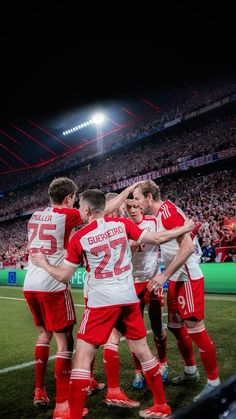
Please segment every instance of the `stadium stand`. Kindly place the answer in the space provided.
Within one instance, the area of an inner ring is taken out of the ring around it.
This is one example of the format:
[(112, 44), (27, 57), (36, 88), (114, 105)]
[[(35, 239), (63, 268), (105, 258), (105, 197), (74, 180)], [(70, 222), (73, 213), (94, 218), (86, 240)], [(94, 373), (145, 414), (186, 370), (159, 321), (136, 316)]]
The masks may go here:
[[(65, 142), (60, 129), (55, 127), (59, 123), (54, 121), (44, 122), (45, 128), (30, 120), (25, 120), (18, 123), (9, 125), (1, 130), (0, 137), (6, 153), (9, 140), (14, 141), (14, 154), (9, 152), (6, 159), (7, 167), (0, 160), (0, 173), (9, 175), (0, 177), (0, 190), (12, 190), (21, 185), (42, 179), (59, 171), (68, 169), (77, 166), (86, 161), (99, 155), (95, 132), (88, 127), (85, 133), (87, 140), (81, 139), (77, 132), (70, 135), (70, 147)], [(184, 118), (194, 112), (198, 113), (204, 107), (219, 103), (216, 101), (226, 102), (235, 99), (233, 94), (236, 90), (234, 78), (227, 80), (211, 80), (204, 86), (193, 86), (188, 85), (181, 89), (171, 88), (164, 92), (144, 92), (150, 100), (140, 97), (140, 101), (129, 103), (134, 114), (123, 121), (119, 128), (114, 131), (104, 132), (104, 150), (108, 152), (132, 143), (164, 129), (171, 121)], [(70, 118), (67, 116), (64, 128), (75, 124), (75, 115), (72, 114)], [(34, 167), (39, 166), (35, 169), (26, 169), (22, 163), (22, 159)], [(20, 169), (20, 177), (14, 174)], [(65, 120), (65, 115), (61, 115), (61, 119)], [(54, 128), (53, 135), (49, 130)]]
[[(152, 142), (127, 149), (123, 149), (123, 153), (102, 156), (98, 159), (68, 173), (78, 184), (80, 192), (85, 188), (94, 187), (109, 187), (112, 183), (155, 170), (175, 165), (199, 157), (209, 155), (214, 148), (214, 152), (225, 150), (235, 150), (236, 142), (236, 133), (234, 123), (236, 115), (226, 117), (222, 120), (218, 119), (213, 121), (208, 125), (204, 127), (196, 129), (190, 129), (179, 135), (172, 135), (159, 138), (154, 138)], [(3, 197), (0, 202), (0, 217), (6, 214), (6, 207), (8, 215), (15, 213), (17, 215), (19, 210), (26, 210), (39, 205), (44, 206), (46, 197), (45, 188), (46, 184), (40, 183), (40, 178), (36, 187), (22, 189), (17, 192), (11, 192), (7, 195), (6, 200)], [(22, 194), (22, 190), (24, 190), (24, 198), (20, 197), (20, 209), (17, 203), (18, 199)]]
[[(220, 245), (224, 232), (224, 219), (236, 219), (236, 184), (235, 169), (231, 170), (225, 170), (199, 176), (192, 175), (187, 178), (163, 178), (160, 183), (163, 197), (170, 199), (186, 210), (188, 215), (198, 221), (202, 221), (202, 227), (199, 234), (200, 244), (203, 246), (208, 235), (215, 246)], [(23, 220), (18, 215), (18, 219), (0, 223), (0, 232), (1, 236), (0, 253), (1, 257), (5, 264), (11, 261), (13, 256), (15, 262), (22, 262), (22, 259), (26, 253), (26, 226), (29, 216), (25, 215)], [(30, 201), (31, 191), (27, 194), (25, 190), (22, 197), (20, 193), (13, 198), (14, 203), (13, 208), (19, 211), (25, 203), (25, 212), (29, 214), (38, 206), (40, 207), (47, 204), (46, 190), (44, 185), (40, 185), (35, 189), (32, 201)], [(7, 218), (7, 211), (5, 215)]]
[[(210, 94), (206, 87), (187, 98), (183, 93), (178, 102), (172, 102), (173, 112), (169, 109), (161, 115), (157, 112), (143, 120), (135, 129), (131, 127), (125, 135), (126, 146), (120, 149), (111, 150), (96, 158), (87, 160), (86, 153), (80, 157), (79, 167), (71, 168), (71, 164), (76, 161), (78, 166), (78, 157), (75, 152), (35, 171), (20, 172), (20, 176), (13, 174), (1, 176), (1, 184), (6, 191), (0, 199), (0, 230), (1, 234), (0, 257), (3, 266), (24, 266), (27, 262), (27, 252), (25, 242), (27, 221), (31, 213), (37, 208), (45, 207), (48, 203), (47, 187), (49, 179), (62, 174), (71, 177), (78, 185), (80, 192), (88, 188), (100, 188), (107, 192), (114, 189), (121, 190), (123, 181), (128, 181), (133, 177), (156, 173), (153, 177), (161, 186), (163, 198), (171, 199), (178, 205), (186, 210), (188, 215), (203, 223), (199, 235), (200, 243), (202, 247), (208, 237), (214, 246), (235, 246), (234, 232), (228, 232), (229, 238), (225, 237), (225, 231), (224, 220), (236, 218), (236, 185), (234, 163), (236, 144), (236, 113), (234, 108), (227, 110), (222, 114), (210, 115), (206, 118), (191, 119), (180, 128), (173, 127), (171, 133), (168, 129), (156, 134), (147, 135), (145, 140), (130, 143), (129, 138), (136, 138), (139, 132), (148, 134), (159, 124), (160, 118), (169, 119), (210, 103), (234, 91), (235, 86), (232, 82), (214, 88)], [(122, 143), (122, 133), (119, 133), (115, 141)], [(191, 162), (200, 161), (199, 167), (194, 168)], [(174, 168), (174, 176), (169, 176)], [(165, 175), (160, 176), (161, 169)], [(217, 166), (216, 161), (222, 163)], [(9, 238), (9, 224), (11, 226)], [(204, 162), (199, 160), (204, 157)]]

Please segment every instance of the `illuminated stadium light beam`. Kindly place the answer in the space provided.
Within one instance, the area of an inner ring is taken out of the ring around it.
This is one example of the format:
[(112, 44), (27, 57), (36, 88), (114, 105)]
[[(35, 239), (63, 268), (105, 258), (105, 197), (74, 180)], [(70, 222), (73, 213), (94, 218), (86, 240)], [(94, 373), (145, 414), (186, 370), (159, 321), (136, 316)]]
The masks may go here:
[(104, 119), (104, 115), (100, 113), (98, 113), (94, 115), (92, 119), (92, 122), (97, 125), (101, 124), (102, 123)]
[(92, 124), (100, 125), (104, 120), (105, 118), (103, 114), (99, 113), (98, 113), (94, 115), (93, 118), (87, 121), (83, 122), (78, 125), (71, 128), (62, 132), (63, 135), (65, 136), (80, 130)]
[(80, 123), (80, 124), (69, 129), (62, 132), (64, 133), (61, 133), (65, 136), (80, 130), (92, 124), (94, 122), (91, 120), (87, 121), (84, 121), (86, 122)]

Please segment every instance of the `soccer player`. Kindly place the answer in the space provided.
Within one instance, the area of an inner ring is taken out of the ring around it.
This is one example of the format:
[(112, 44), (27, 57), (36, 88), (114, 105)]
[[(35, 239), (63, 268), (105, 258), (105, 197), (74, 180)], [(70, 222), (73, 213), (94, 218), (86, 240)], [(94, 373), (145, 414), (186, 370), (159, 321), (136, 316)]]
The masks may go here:
[[(140, 300), (140, 306), (142, 313), (146, 303), (148, 303), (151, 322), (155, 337), (156, 347), (157, 345), (163, 383), (167, 378), (166, 347), (166, 335), (165, 331), (162, 327), (162, 316), (161, 307), (164, 302), (163, 289), (158, 290), (159, 297), (153, 294), (149, 304), (149, 293), (147, 289), (147, 281), (153, 277), (158, 271), (158, 260), (157, 256), (158, 246), (148, 245), (144, 245), (140, 246), (133, 242), (133, 248), (138, 251), (134, 253), (132, 258), (133, 272), (133, 276), (136, 283), (135, 286), (137, 294)], [(120, 362), (118, 352), (121, 334), (118, 330), (114, 328), (105, 345), (103, 353), (104, 365), (107, 381), (107, 386), (106, 403), (109, 405), (127, 408), (132, 408), (137, 406), (137, 401), (131, 399), (127, 397), (124, 391), (121, 391), (119, 384), (119, 378)], [(113, 212), (113, 216), (121, 216), (127, 214), (141, 229), (145, 228), (150, 231), (156, 232), (156, 221), (155, 217), (143, 217), (137, 203), (133, 198), (132, 193), (130, 193), (126, 202), (119, 208)], [(134, 361), (136, 373), (133, 383), (133, 387), (137, 389), (143, 388), (144, 380), (140, 363), (137, 357), (132, 353)], [(115, 197), (117, 193), (108, 193), (106, 196), (106, 202)], [(144, 278), (148, 275), (149, 279), (145, 282)], [(150, 265), (152, 267), (150, 274)]]
[[(103, 354), (103, 359), (104, 367), (106, 375), (107, 383), (106, 404), (110, 406), (114, 406), (124, 408), (134, 408), (139, 406), (139, 402), (131, 399), (127, 396), (125, 392), (121, 390), (119, 381), (120, 361), (118, 353), (119, 345), (122, 334), (114, 327), (104, 347)], [(108, 216), (121, 217), (125, 217), (127, 216), (125, 201), (121, 205)], [(118, 196), (117, 193), (110, 192), (105, 195), (106, 203)]]
[(140, 361), (148, 384), (154, 396), (154, 405), (150, 408), (140, 412), (140, 417), (165, 417), (171, 413), (170, 408), (166, 403), (158, 362), (149, 349), (146, 339), (146, 331), (139, 307), (139, 302), (135, 290), (132, 275), (131, 252), (128, 238), (140, 243), (158, 244), (164, 241), (175, 238), (193, 229), (193, 222), (189, 221), (182, 227), (168, 232), (164, 232), (159, 235), (142, 230), (131, 221), (124, 218), (104, 218), (105, 195), (97, 190), (87, 190), (81, 195), (80, 204), (80, 211), (84, 219), (88, 219), (88, 225), (74, 234), (70, 241), (66, 257), (62, 266), (53, 266), (42, 253), (35, 253), (31, 254), (32, 262), (46, 271), (60, 282), (67, 283), (81, 262), (85, 257), (87, 273), (89, 271), (88, 286), (88, 307), (84, 312), (77, 336), (76, 352), (74, 360), (74, 366), (71, 374), (68, 419), (81, 419), (86, 398), (86, 393), (90, 380), (90, 367), (98, 346), (106, 343), (114, 326), (129, 340), (129, 345)]
[[(50, 403), (45, 388), (44, 378), (49, 354), (49, 348), (52, 335), (54, 335), (57, 343), (57, 350), (55, 366), (56, 388), (56, 403), (54, 417), (58, 417), (58, 412), (63, 413), (68, 407), (68, 390), (72, 361), (72, 354), (74, 345), (72, 332), (73, 326), (76, 322), (75, 312), (69, 285), (57, 282), (49, 273), (34, 265), (29, 258), (29, 264), (23, 287), (24, 294), (39, 332), (35, 348), (35, 386), (34, 405), (46, 405)], [(79, 210), (73, 207), (77, 190), (76, 184), (70, 179), (62, 177), (53, 180), (50, 184), (48, 189), (51, 205), (43, 210), (34, 212), (28, 223), (28, 233), (29, 241), (28, 246), (30, 255), (39, 249), (46, 254), (49, 261), (55, 265), (61, 264), (64, 258), (69, 239), (75, 227), (83, 223)]]
[[(119, 357), (118, 352), (119, 345), (122, 334), (114, 327), (104, 347), (103, 354), (103, 359), (104, 367), (106, 375), (107, 383), (107, 390), (106, 397), (105, 401), (107, 405), (119, 407), (124, 408), (133, 408), (139, 406), (139, 402), (128, 398), (124, 391), (120, 389), (119, 379), (120, 361)], [(89, 395), (95, 390), (102, 390), (106, 386), (102, 383), (98, 383), (93, 376), (94, 363), (95, 359), (91, 362), (91, 374), (93, 378), (90, 382), (88, 393)], [(121, 206), (115, 209), (107, 215), (110, 217), (126, 217), (126, 206), (124, 202)], [(106, 204), (113, 199), (118, 196), (118, 193), (108, 192), (105, 196)], [(87, 301), (88, 287), (87, 280), (90, 274), (87, 274), (84, 284), (84, 288), (85, 304), (87, 308)]]
[[(106, 403), (110, 405), (127, 408), (128, 403), (130, 407), (136, 407), (136, 402), (128, 398), (123, 391), (121, 393), (119, 386), (119, 370), (120, 364), (118, 354), (118, 347), (121, 335), (114, 327), (107, 342), (104, 346), (103, 356), (104, 366), (106, 374), (108, 390), (107, 389)], [(114, 199), (115, 198), (120, 200), (119, 193), (109, 192), (105, 194), (106, 204), (106, 208), (110, 210), (108, 202), (112, 200), (115, 205), (113, 209), (110, 213), (105, 212), (109, 217), (113, 216), (118, 217), (126, 217), (126, 207), (124, 201), (117, 209)], [(94, 373), (95, 357), (91, 364), (91, 377), (89, 389), (87, 394), (92, 394), (96, 390), (104, 390), (105, 384), (97, 381), (94, 376), (93, 371)], [(85, 307), (87, 307), (87, 302), (88, 300), (87, 295), (88, 287), (87, 283), (88, 275), (86, 275), (84, 283), (84, 291)], [(123, 191), (123, 195), (128, 194), (128, 191)], [(116, 399), (114, 399), (114, 390), (116, 395)], [(117, 393), (119, 393), (119, 400), (117, 397)], [(130, 190), (130, 186), (128, 189)]]
[[(73, 348), (73, 326), (76, 321), (73, 302), (68, 285), (58, 283), (53, 277), (40, 268), (34, 266), (30, 261), (23, 288), (25, 298), (33, 315), (35, 324), (39, 332), (35, 348), (35, 384), (34, 405), (46, 405), (50, 403), (45, 388), (44, 378), (48, 359), (50, 342), (54, 333), (57, 345), (57, 351), (55, 367), (56, 385), (56, 404), (54, 415), (56, 417), (68, 409), (68, 388)], [(63, 177), (52, 180), (48, 190), (51, 206), (41, 211), (36, 211), (28, 222), (29, 252), (33, 253), (39, 249), (46, 255), (51, 263), (58, 265), (62, 263), (70, 236), (73, 234), (75, 227), (84, 223), (78, 209), (73, 208), (77, 186), (71, 179)], [(106, 209), (108, 213), (121, 204), (135, 185), (134, 184), (106, 204)], [(91, 388), (96, 385), (91, 376)]]
[[(158, 246), (154, 245), (138, 245), (133, 241), (131, 248), (133, 248), (132, 262), (133, 268), (132, 274), (134, 279), (136, 292), (140, 300), (140, 306), (142, 314), (146, 304), (148, 305), (150, 321), (154, 334), (154, 341), (157, 348), (160, 364), (163, 382), (167, 380), (168, 374), (166, 358), (166, 334), (165, 330), (162, 326), (162, 306), (164, 302), (163, 288), (157, 290), (156, 294), (149, 292), (147, 288), (148, 281), (158, 272), (159, 267), (157, 253), (158, 255)], [(107, 342), (104, 346), (104, 366), (106, 373), (108, 389), (106, 399), (106, 404), (121, 407), (135, 407), (137, 402), (128, 398), (120, 389), (119, 384), (119, 373), (120, 363), (118, 354), (118, 350), (121, 334), (114, 328)], [(130, 193), (126, 201), (126, 205), (121, 208), (127, 213), (130, 219), (142, 229), (146, 229), (153, 232), (157, 231), (157, 223), (154, 216), (143, 216), (136, 200), (133, 199), (132, 193)], [(133, 387), (137, 389), (142, 389), (144, 385), (144, 379), (140, 363), (134, 353), (132, 353), (135, 367), (136, 374), (133, 383)], [(108, 197), (112, 197), (112, 192)]]
[[(150, 279), (158, 273), (159, 269), (158, 252), (160, 246), (152, 245), (137, 245), (134, 241), (131, 245), (131, 249), (133, 248), (132, 260), (133, 268), (133, 275), (136, 292), (140, 302), (140, 307), (143, 316), (144, 306), (147, 305), (151, 326), (154, 336), (154, 341), (157, 351), (163, 383), (168, 379), (168, 370), (166, 356), (166, 332), (163, 327), (162, 318), (162, 308), (164, 305), (164, 295), (162, 286), (154, 293), (148, 291), (147, 286)], [(157, 219), (153, 216), (147, 215), (143, 215), (140, 209), (137, 200), (133, 199), (133, 195), (131, 192), (126, 201), (126, 209), (130, 219), (142, 229), (154, 232), (157, 232)], [(133, 382), (133, 387), (137, 389), (143, 388), (143, 384), (144, 384), (141, 366), (135, 354), (133, 353), (136, 375)]]
[[(175, 336), (177, 340), (177, 344), (185, 364), (184, 374), (172, 379), (172, 383), (177, 385), (186, 382), (192, 382), (199, 380), (199, 374), (197, 370), (193, 352), (192, 341), (196, 344), (199, 349), (199, 354), (207, 375), (207, 382), (201, 393), (194, 398), (195, 401), (211, 391), (220, 383), (218, 372), (216, 357), (216, 351), (214, 345), (206, 331), (204, 321), (204, 278), (198, 263), (198, 257), (193, 254), (194, 248), (193, 241), (189, 233), (183, 236), (167, 243), (161, 244), (161, 250), (165, 264), (166, 270), (162, 273), (157, 275), (149, 282), (148, 289), (153, 291), (159, 288), (169, 278), (167, 303), (168, 307), (168, 328)], [(168, 200), (163, 202), (161, 199), (159, 187), (152, 181), (144, 181), (134, 189), (133, 194), (143, 212), (149, 214), (151, 213), (157, 217), (158, 231), (163, 232), (183, 225), (186, 217), (181, 209)]]

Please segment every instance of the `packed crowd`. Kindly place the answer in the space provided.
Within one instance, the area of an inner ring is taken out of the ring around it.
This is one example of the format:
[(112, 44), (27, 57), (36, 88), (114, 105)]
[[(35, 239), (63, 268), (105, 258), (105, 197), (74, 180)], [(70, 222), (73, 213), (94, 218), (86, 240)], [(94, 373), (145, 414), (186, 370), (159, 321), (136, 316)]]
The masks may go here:
[[(143, 136), (149, 135), (157, 131), (160, 126), (166, 122), (182, 116), (202, 107), (210, 104), (236, 91), (235, 81), (228, 81), (221, 84), (217, 87), (210, 89), (209, 86), (192, 92), (191, 96), (179, 93), (174, 100), (173, 96), (170, 102), (167, 101), (160, 112), (156, 110), (140, 117), (134, 119), (128, 127), (120, 132), (110, 135), (102, 140), (104, 143), (104, 149), (108, 152), (120, 147), (127, 145), (136, 139)], [(21, 172), (19, 177), (14, 174), (10, 174), (5, 177), (3, 175), (0, 180), (0, 190), (8, 190), (36, 181), (41, 181), (46, 177), (51, 174), (77, 166), (82, 163), (101, 154), (98, 150), (98, 145), (96, 140), (87, 146), (72, 153), (64, 157), (57, 159), (51, 163), (36, 169)], [(155, 160), (150, 163), (151, 167), (156, 167)], [(166, 157), (162, 155), (157, 156), (158, 160)], [(139, 173), (139, 168), (132, 168), (132, 169)], [(103, 184), (109, 180), (103, 178)], [(118, 173), (113, 176), (117, 179)], [(103, 145), (99, 148), (103, 149)]]
[[(99, 160), (74, 170), (67, 174), (78, 184), (80, 192), (88, 188), (108, 188), (111, 183), (162, 168), (170, 166), (198, 157), (206, 155), (213, 152), (235, 148), (236, 144), (236, 132), (234, 124), (235, 116), (229, 116), (218, 120), (215, 120), (204, 127), (190, 129), (182, 134), (155, 139), (150, 143), (127, 149), (122, 154), (118, 153), (104, 156)], [(6, 198), (2, 198), (0, 202), (0, 217), (8, 217), (12, 215), (21, 215), (25, 210), (30, 210), (47, 205), (48, 200), (47, 193), (47, 183), (43, 182), (23, 190), (10, 193)]]
[(0, 268), (11, 269), (21, 269), (27, 266), (28, 262), (27, 237), (27, 220), (14, 220), (0, 225), (0, 238), (1, 236), (0, 245)]
[(235, 261), (236, 251), (236, 189), (235, 170), (226, 170), (199, 177), (181, 178), (174, 181), (163, 181), (162, 186), (163, 196), (171, 200), (181, 207), (189, 217), (201, 222), (202, 224), (198, 234), (199, 243), (202, 250), (201, 262), (216, 262), (216, 247), (225, 247), (230, 249), (226, 253), (227, 257), (224, 261)]
[[(236, 219), (236, 181), (235, 170), (225, 170), (202, 176), (193, 176), (186, 178), (180, 178), (173, 180), (163, 178), (157, 182), (161, 185), (161, 192), (164, 199), (169, 199), (174, 202), (184, 210), (189, 217), (193, 218), (197, 221), (201, 221), (202, 225), (199, 235), (200, 246), (205, 246), (210, 239), (210, 245), (226, 247), (236, 246), (236, 226), (230, 231), (224, 223), (225, 220)], [(27, 249), (26, 245), (27, 239), (27, 219), (21, 220), (9, 221), (4, 223), (0, 223), (0, 234), (1, 238), (0, 247), (0, 259), (5, 265), (11, 263), (21, 265), (25, 265), (27, 261)], [(32, 202), (32, 207), (36, 201), (38, 207), (49, 204), (47, 200), (47, 192), (39, 185), (35, 192), (37, 196), (37, 200)], [(20, 198), (26, 203), (30, 199), (27, 197)]]

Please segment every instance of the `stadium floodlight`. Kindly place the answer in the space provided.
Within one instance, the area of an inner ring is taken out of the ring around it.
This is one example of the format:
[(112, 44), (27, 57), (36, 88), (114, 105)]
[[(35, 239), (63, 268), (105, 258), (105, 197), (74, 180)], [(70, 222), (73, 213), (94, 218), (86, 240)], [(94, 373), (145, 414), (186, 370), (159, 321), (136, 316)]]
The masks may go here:
[(98, 113), (94, 115), (92, 119), (83, 122), (78, 125), (71, 128), (62, 132), (62, 133), (64, 136), (69, 134), (74, 133), (77, 131), (82, 129), (92, 124), (100, 125), (103, 121), (105, 119), (104, 114)]
[(67, 130), (62, 132), (62, 133), (64, 136), (75, 132), (82, 129), (82, 128), (86, 128), (85, 127), (90, 125), (94, 122), (91, 120), (87, 121), (86, 121), (78, 125)]
[(92, 119), (92, 122), (97, 125), (101, 124), (102, 123), (104, 119), (104, 115), (100, 113), (98, 113), (94, 115)]

